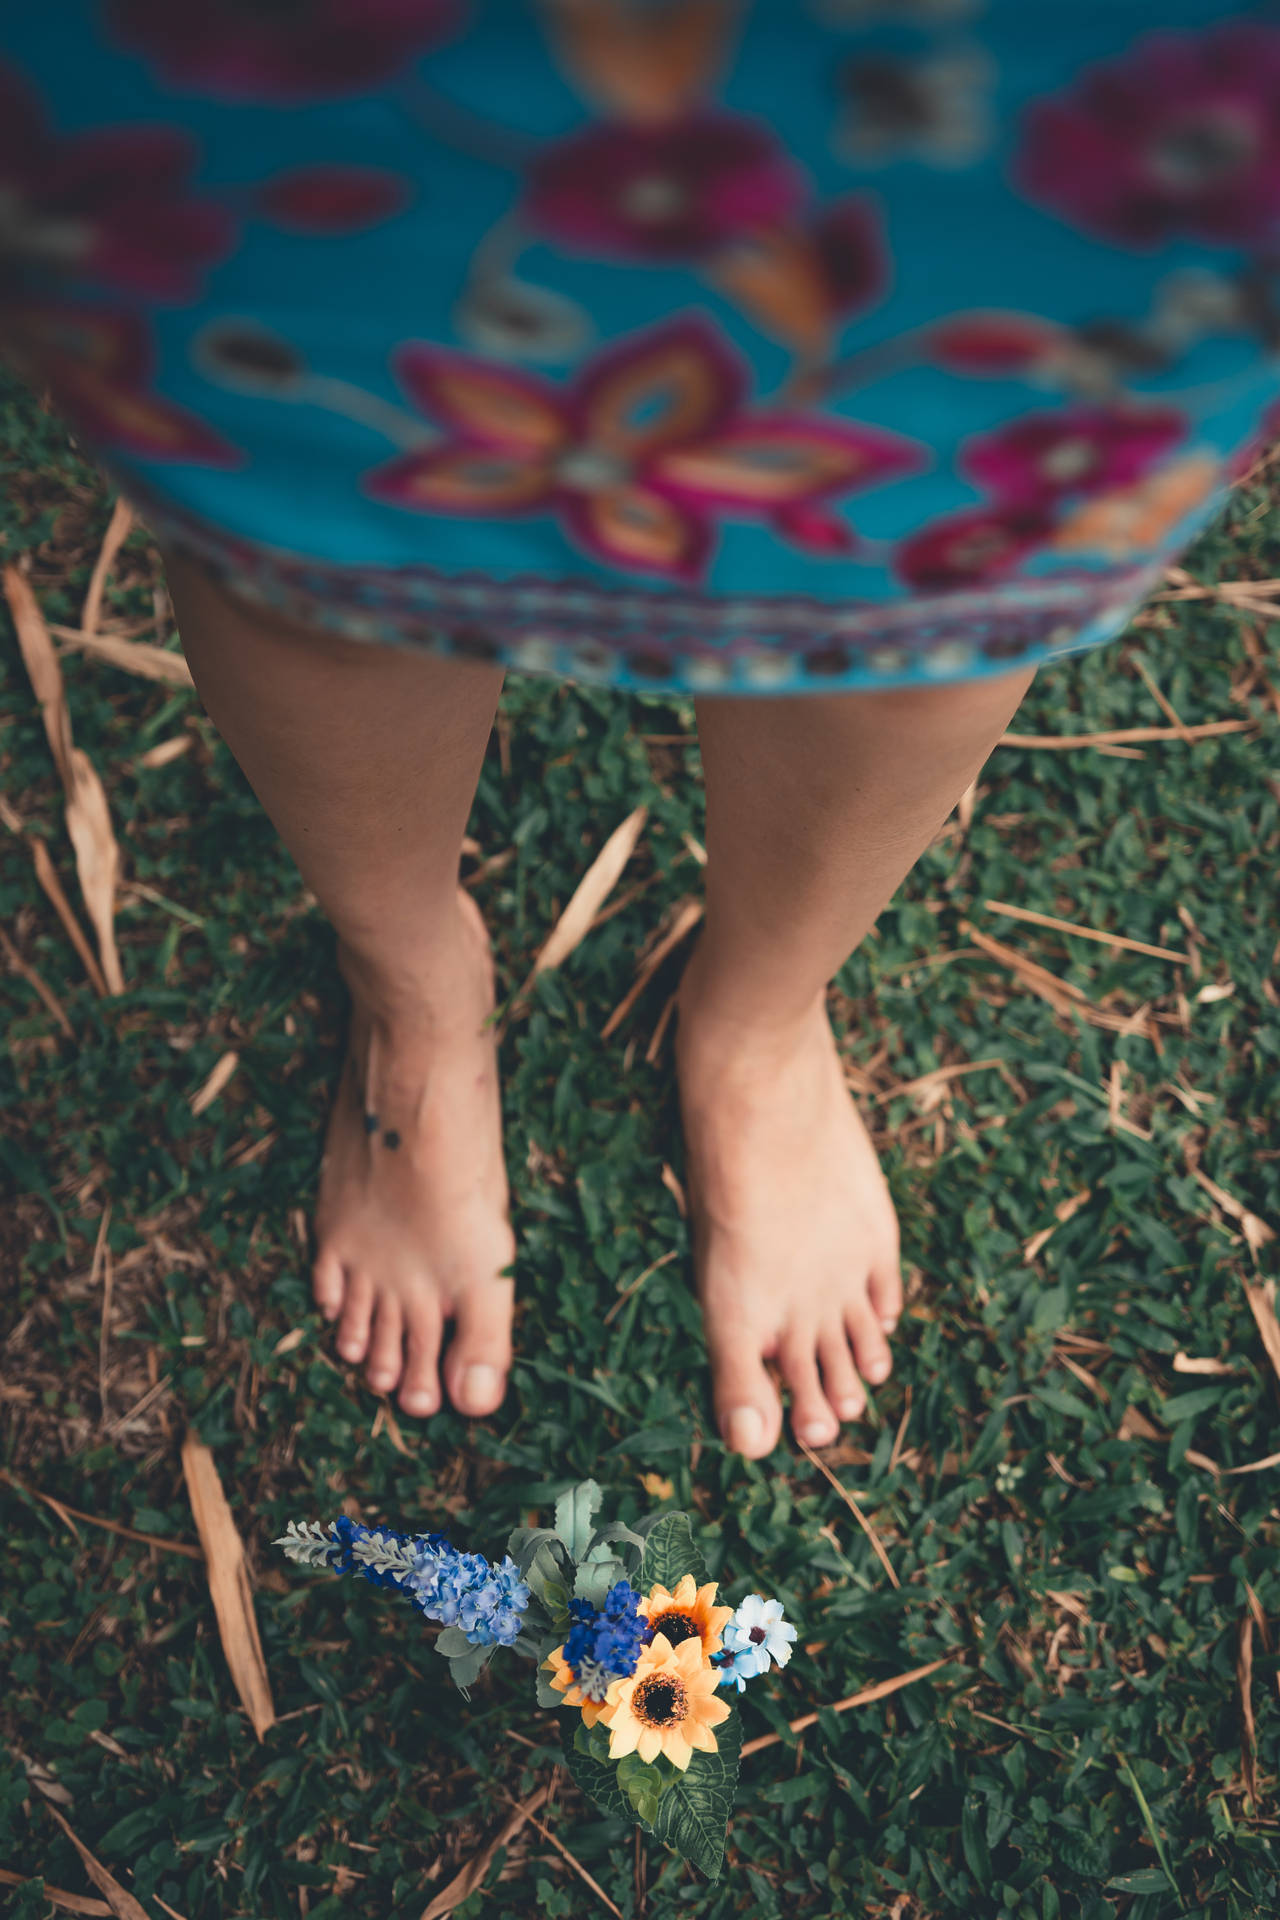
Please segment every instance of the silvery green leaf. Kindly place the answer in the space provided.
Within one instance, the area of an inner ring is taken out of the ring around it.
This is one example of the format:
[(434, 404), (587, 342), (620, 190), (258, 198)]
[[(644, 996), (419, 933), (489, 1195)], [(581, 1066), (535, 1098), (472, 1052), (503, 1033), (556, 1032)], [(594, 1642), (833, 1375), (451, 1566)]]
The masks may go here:
[(473, 1684), (496, 1651), (495, 1644), (472, 1646), (468, 1643), (465, 1655), (450, 1656), (449, 1662), (451, 1678), (460, 1691), (464, 1691)]
[(463, 1629), (455, 1625), (450, 1625), (442, 1628), (435, 1641), (435, 1650), (450, 1660), (469, 1655), (473, 1649)]
[(295, 1563), (314, 1566), (330, 1566), (341, 1555), (342, 1545), (333, 1533), (332, 1528), (313, 1521), (301, 1523), (289, 1521), (285, 1534), (273, 1542)]
[(594, 1480), (589, 1479), (563, 1493), (557, 1501), (555, 1511), (555, 1530), (566, 1545), (573, 1560), (578, 1561), (585, 1557), (592, 1535), (592, 1518), (603, 1498), (600, 1487)]
[(613, 1546), (623, 1560), (627, 1576), (633, 1579), (639, 1574), (645, 1543), (641, 1535), (623, 1523), (615, 1522), (596, 1530), (593, 1534), (585, 1558), (591, 1561), (599, 1547), (608, 1544)]
[(536, 1683), (537, 1704), (544, 1708), (558, 1708), (565, 1705), (564, 1693), (552, 1687), (550, 1675), (540, 1664), (536, 1672)]
[(558, 1555), (548, 1540), (543, 1540), (536, 1549), (528, 1566), (522, 1570), (524, 1579), (534, 1596), (546, 1606), (553, 1619), (564, 1612), (568, 1597), (568, 1589), (565, 1576), (568, 1570), (562, 1567), (563, 1546)]
[[(518, 1529), (511, 1537), (508, 1549), (516, 1563), (521, 1576), (526, 1578), (535, 1557), (543, 1547), (548, 1548), (562, 1574), (569, 1576), (571, 1563), (565, 1542), (554, 1528)], [(519, 1539), (518, 1549), (514, 1543)]]
[(353, 1559), (363, 1566), (368, 1566), (402, 1580), (416, 1569), (417, 1548), (413, 1542), (402, 1542), (380, 1531), (375, 1531), (363, 1538), (353, 1541), (351, 1549)]
[(574, 1596), (587, 1601), (596, 1609), (601, 1608), (612, 1586), (626, 1576), (623, 1564), (605, 1549), (601, 1557), (589, 1558), (579, 1566), (574, 1587)]

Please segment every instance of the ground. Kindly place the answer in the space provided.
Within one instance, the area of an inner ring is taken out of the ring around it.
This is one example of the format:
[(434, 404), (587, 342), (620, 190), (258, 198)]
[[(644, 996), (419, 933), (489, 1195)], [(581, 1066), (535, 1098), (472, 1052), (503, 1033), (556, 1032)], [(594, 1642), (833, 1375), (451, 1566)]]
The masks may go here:
[[(1274, 1465), (1280, 1439), (1270, 1293), (1280, 1221), (1278, 926), (1280, 650), (1264, 614), (1217, 592), (1153, 602), (1120, 644), (1040, 677), (1013, 726), (1024, 736), (1161, 728), (1123, 751), (1003, 746), (832, 992), (832, 1013), (902, 1214), (909, 1295), (893, 1374), (869, 1418), (817, 1462), (789, 1448), (749, 1465), (716, 1440), (683, 1215), (666, 1009), (683, 948), (659, 966), (608, 1038), (644, 947), (699, 889), (700, 796), (690, 708), (513, 681), (480, 785), (464, 874), (493, 927), (501, 993), (511, 997), (606, 834), (642, 803), (650, 816), (606, 915), (509, 1016), (503, 1046), (506, 1136), (520, 1248), (513, 1390), (494, 1418), (407, 1420), (336, 1359), (310, 1297), (305, 1236), (344, 1013), (330, 935), (192, 694), (69, 650), (61, 656), (75, 738), (103, 779), (123, 860), (117, 924), (127, 994), (99, 997), (35, 877), (28, 835), (41, 841), (83, 919), (57, 777), (11, 629), (0, 632), (0, 899), (8, 1037), (0, 1065), (4, 1370), (0, 1382), (0, 1856), (20, 1916), (51, 1912), (37, 1881), (97, 1898), (58, 1815), (153, 1916), (417, 1915), (539, 1785), (553, 1787), (537, 1818), (492, 1857), (460, 1920), (604, 1911), (551, 1833), (626, 1917), (1159, 1920), (1193, 1912), (1249, 1920), (1277, 1905), (1280, 1575)], [(745, 1734), (784, 1734), (745, 1759), (724, 1877), (714, 1888), (577, 1797), (523, 1666), (494, 1667), (461, 1707), (416, 1615), (373, 1588), (293, 1569), (268, 1544), (286, 1521), (347, 1513), (427, 1529), (488, 1552), (569, 1481), (594, 1472), (621, 1516), (668, 1501), (691, 1509), (727, 1594), (777, 1592), (802, 1630), (795, 1660), (745, 1696)], [(75, 625), (111, 498), (55, 422), (12, 386), (0, 391), (0, 556), (22, 556), (47, 621)], [(247, 1549), (278, 1723), (260, 1745), (235, 1700), (198, 1554), (178, 1455), (188, 1423), (210, 1446)], [(1280, 509), (1261, 470), (1187, 563), (1193, 581), (1268, 580), (1280, 571)], [(102, 617), (147, 643), (177, 647), (154, 553), (139, 530), (121, 551)], [(1172, 951), (1163, 959), (1007, 915), (1000, 902)], [(935, 1673), (872, 1705), (834, 1712), (855, 1691), (942, 1658)], [(1156, 693), (1184, 724), (1237, 723), (1215, 737), (1182, 739)], [(207, 1106), (194, 1098), (229, 1053), (235, 1070)]]

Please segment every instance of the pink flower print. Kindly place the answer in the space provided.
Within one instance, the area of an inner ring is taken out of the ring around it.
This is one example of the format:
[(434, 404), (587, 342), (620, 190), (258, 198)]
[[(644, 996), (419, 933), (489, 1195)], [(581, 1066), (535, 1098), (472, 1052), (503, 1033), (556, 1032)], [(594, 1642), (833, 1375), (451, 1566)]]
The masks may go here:
[(371, 89), (450, 34), (457, 25), (465, 0), (286, 0), (286, 4), (258, 4), (254, 0), (109, 0), (106, 19), (120, 42), (153, 64), (159, 75), (171, 85), (229, 100), (283, 102), (319, 99)]
[(569, 388), (424, 344), (408, 344), (396, 355), (400, 380), (414, 403), (448, 432), (444, 444), (407, 453), (366, 476), (365, 487), (375, 497), (413, 511), (488, 519), (553, 512), (575, 545), (609, 567), (685, 581), (701, 579), (714, 552), (716, 516), (736, 516), (771, 523), (785, 537), (792, 526), (812, 550), (834, 552), (842, 548), (820, 510), (822, 504), (856, 489), (885, 482), (921, 465), (922, 449), (880, 429), (788, 411), (747, 410), (744, 371), (715, 331), (698, 316), (686, 316), (617, 343), (598, 355)]
[(982, 310), (954, 315), (929, 330), (927, 341), (929, 358), (949, 371), (981, 378), (1015, 377), (1039, 371), (1059, 356), (1070, 337), (1065, 328), (1035, 316), (1012, 312)]
[(225, 208), (192, 196), (189, 184), (195, 156), (193, 144), (179, 129), (160, 126), (97, 129), (59, 138), (48, 125), (38, 102), (18, 77), (0, 69), (0, 273), (95, 280), (155, 299), (187, 299), (200, 293), (201, 270), (225, 256), (232, 246), (236, 224)]
[(380, 168), (339, 165), (318, 165), (292, 169), (263, 182), (254, 195), (258, 213), (288, 231), (319, 235), (338, 235), (364, 230), (403, 210), (411, 197), (411, 184), (401, 175)]
[(196, 416), (150, 389), (153, 355), (149, 326), (138, 314), (59, 303), (22, 303), (3, 307), (3, 325), (22, 362), (31, 366), (48, 384), (54, 400), (88, 440), (108, 450), (151, 461), (178, 462), (220, 469), (242, 466), (244, 457)]
[(1047, 511), (1033, 507), (985, 506), (967, 510), (930, 523), (897, 548), (892, 564), (906, 585), (925, 591), (948, 591), (977, 586), (1001, 578), (1014, 570), (1023, 558), (1048, 536), (1051, 524)]
[(980, 488), (1002, 500), (1029, 502), (1122, 487), (1137, 481), (1184, 437), (1187, 422), (1176, 408), (1153, 406), (1141, 408), (1067, 408), (1062, 411), (1023, 415), (992, 433), (969, 441), (958, 462), (963, 472)]
[(1280, 29), (1244, 24), (1226, 24), (1204, 32), (1155, 34), (1142, 39), (1121, 58), (1088, 70), (1069, 91), (1034, 104), (1027, 115), (1024, 146), (1014, 169), (1019, 189), (1086, 231), (1123, 246), (1147, 249), (1178, 236), (1247, 247), (1265, 245), (1280, 236)]
[(731, 239), (781, 224), (803, 204), (807, 187), (765, 124), (742, 116), (704, 111), (695, 117), (653, 124), (594, 124), (544, 149), (534, 161), (523, 209), (531, 223), (552, 240), (582, 253), (641, 260), (700, 258)]

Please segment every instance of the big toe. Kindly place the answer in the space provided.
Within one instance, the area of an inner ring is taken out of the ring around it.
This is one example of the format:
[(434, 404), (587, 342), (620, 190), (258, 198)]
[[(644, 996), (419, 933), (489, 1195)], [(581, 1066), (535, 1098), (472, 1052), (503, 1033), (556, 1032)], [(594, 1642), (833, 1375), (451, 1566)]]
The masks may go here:
[(719, 1429), (727, 1449), (755, 1460), (769, 1454), (777, 1444), (781, 1428), (781, 1407), (776, 1390), (765, 1368), (758, 1344), (742, 1335), (732, 1340), (720, 1340), (709, 1328), (709, 1343), (714, 1382), (714, 1399)]
[(504, 1399), (511, 1358), (510, 1330), (513, 1289), (510, 1282), (498, 1281), (477, 1288), (462, 1299), (455, 1312), (455, 1333), (446, 1361), (446, 1382), (451, 1402), (463, 1413), (478, 1417), (495, 1411)]

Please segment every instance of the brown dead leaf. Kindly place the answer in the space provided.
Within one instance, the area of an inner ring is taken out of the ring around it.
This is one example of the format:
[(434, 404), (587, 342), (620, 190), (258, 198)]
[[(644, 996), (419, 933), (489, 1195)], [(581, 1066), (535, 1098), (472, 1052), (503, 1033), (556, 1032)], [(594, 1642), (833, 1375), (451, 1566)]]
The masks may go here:
[(124, 993), (125, 985), (115, 942), (113, 918), (120, 855), (111, 824), (106, 794), (87, 754), (74, 746), (61, 675), (53, 645), (29, 582), (16, 566), (11, 563), (4, 568), (4, 588), (26, 668), (41, 708), (47, 738), (66, 796), (66, 828), (74, 850), (82, 895), (97, 936), (102, 975), (111, 994)]
[(48, 1806), (48, 1811), (73, 1844), (90, 1879), (103, 1895), (109, 1912), (117, 1916), (119, 1920), (149, 1920), (146, 1910), (136, 1898), (124, 1888), (79, 1839), (66, 1820), (54, 1806)]
[(1161, 1440), (1165, 1437), (1159, 1428), (1135, 1406), (1128, 1406), (1125, 1411), (1117, 1431), (1119, 1438), (1126, 1440), (1138, 1438), (1155, 1441)]
[(610, 835), (586, 872), (534, 962), (532, 976), (561, 965), (576, 948), (589, 929), (605, 900), (612, 891), (633, 854), (648, 818), (648, 809), (642, 805), (629, 814)]
[(205, 1556), (207, 1578), (223, 1648), (237, 1692), (260, 1741), (276, 1718), (257, 1627), (243, 1548), (209, 1448), (193, 1434), (189, 1434), (182, 1446), (182, 1464), (193, 1516)]
[(81, 615), (81, 631), (88, 636), (96, 635), (100, 620), (104, 588), (116, 555), (134, 525), (134, 513), (123, 495), (118, 495), (95, 562)]
[(203, 1114), (225, 1088), (239, 1066), (239, 1052), (230, 1049), (221, 1056), (198, 1091), (190, 1097), (190, 1111), (195, 1118)]
[[(79, 1914), (110, 1917), (113, 1909), (105, 1902), (52, 1886), (45, 1882), (43, 1889), (43, 1898), (61, 1909)], [(17, 1887), (23, 1884), (33, 1876), (15, 1873), (5, 1869), (0, 1869), (0, 1885)]]
[(402, 1455), (411, 1457), (413, 1449), (406, 1443), (388, 1399), (384, 1394), (380, 1399), (370, 1435), (371, 1439), (375, 1439), (385, 1431), (394, 1449)]
[(305, 1337), (305, 1329), (301, 1327), (295, 1327), (281, 1337), (273, 1349), (273, 1357), (279, 1357), (294, 1351), (303, 1341)]
[(419, 1920), (441, 1920), (465, 1900), (482, 1883), (496, 1851), (506, 1845), (549, 1797), (550, 1788), (543, 1785), (517, 1806), (505, 1824), (429, 1903)]
[(53, 907), (86, 971), (94, 990), (104, 998), (108, 992), (107, 983), (63, 889), (44, 841), (33, 835), (26, 835), (37, 880)]
[(1172, 1364), (1173, 1370), (1184, 1374), (1207, 1375), (1229, 1375), (1235, 1371), (1228, 1363), (1209, 1357), (1193, 1357), (1180, 1350), (1175, 1354)]
[(188, 732), (163, 740), (139, 756), (135, 764), (140, 768), (155, 770), (169, 764), (186, 753), (193, 744), (194, 736)]
[(662, 1185), (671, 1193), (682, 1219), (687, 1217), (688, 1208), (684, 1189), (678, 1177), (668, 1163), (664, 1163), (661, 1172)]

